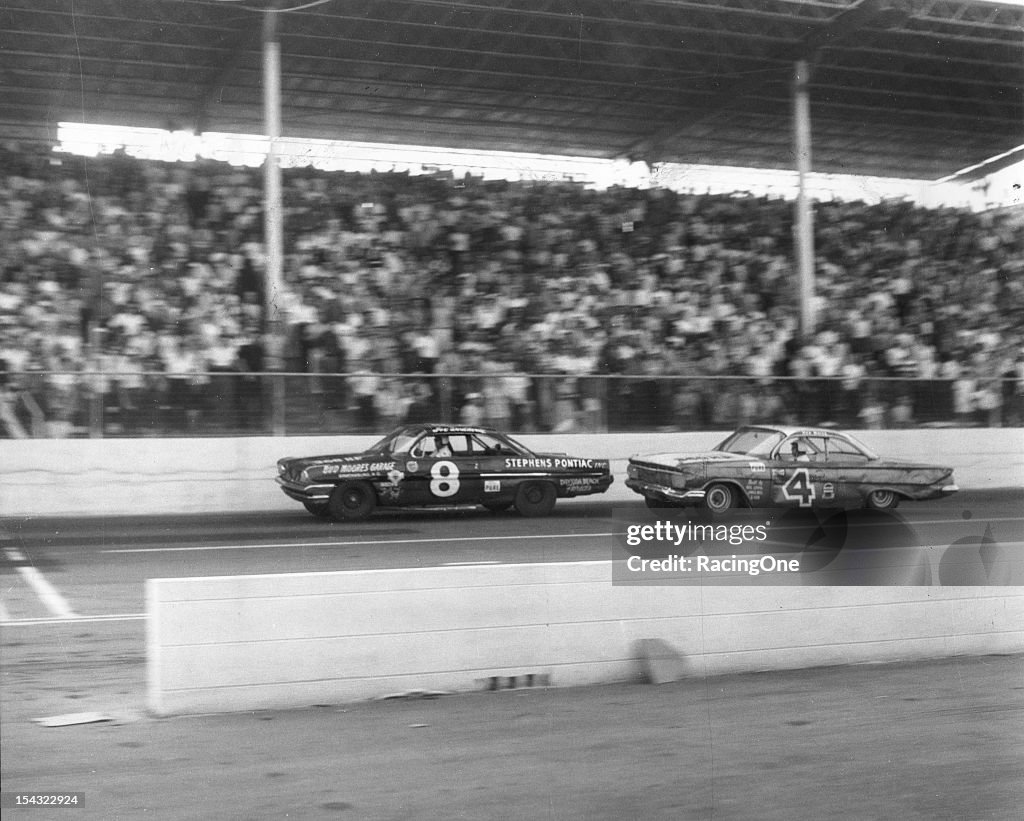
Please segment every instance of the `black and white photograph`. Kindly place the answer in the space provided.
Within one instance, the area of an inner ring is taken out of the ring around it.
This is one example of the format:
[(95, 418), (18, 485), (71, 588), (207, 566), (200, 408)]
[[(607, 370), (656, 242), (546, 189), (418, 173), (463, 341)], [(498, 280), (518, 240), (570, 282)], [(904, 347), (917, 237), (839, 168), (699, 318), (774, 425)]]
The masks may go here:
[(1024, 793), (1024, 0), (3, 0), (0, 4), (0, 809), (5, 819), (496, 821), (1020, 821)]

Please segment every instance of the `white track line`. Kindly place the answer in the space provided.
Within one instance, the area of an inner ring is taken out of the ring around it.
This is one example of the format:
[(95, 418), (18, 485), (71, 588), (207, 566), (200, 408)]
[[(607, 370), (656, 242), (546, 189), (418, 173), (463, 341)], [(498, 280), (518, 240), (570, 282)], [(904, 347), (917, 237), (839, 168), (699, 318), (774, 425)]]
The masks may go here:
[(56, 588), (48, 582), (38, 569), (27, 563), (26, 557), (18, 548), (4, 548), (4, 553), (9, 561), (16, 564), (18, 571), (48, 609), (58, 618), (71, 619), (77, 619), (78, 617), (64, 598)]
[[(527, 534), (498, 536), (486, 535), (463, 537), (444, 537), (409, 539), (374, 539), (343, 541), (267, 543), (224, 545), (139, 548), (116, 548), (100, 550), (101, 554), (128, 554), (194, 552), (295, 548), (330, 548), (375, 545), (423, 544), (492, 541), (515, 541), (596, 538), (606, 538), (623, 534), (614, 532), (597, 532), (599, 533)], [(1003, 518), (980, 518), (976, 520), (953, 519), (910, 521), (909, 525), (945, 524), (974, 525), (985, 523), (1011, 521), (1023, 521), (1022, 517), (1007, 517)], [(809, 525), (790, 525), (772, 529), (779, 531), (788, 531)], [(889, 522), (857, 524), (857, 527), (887, 526)]]
[(411, 539), (380, 540), (374, 539), (353, 541), (266, 543), (234, 545), (143, 548), (106, 549), (98, 552), (111, 554), (176, 552), (201, 552), (206, 551), (268, 549), (316, 547), (327, 548), (353, 546), (403, 544), (420, 544), (464, 542), (516, 541), (546, 539), (569, 539), (611, 537), (613, 532), (601, 533), (573, 534), (527, 534), (511, 536), (501, 536), (485, 535), (469, 537), (446, 537)]
[(147, 614), (110, 614), (108, 615), (86, 616), (78, 616), (67, 618), (57, 617), (13, 619), (4, 621), (0, 624), (4, 627), (29, 626), (40, 626), (62, 624), (77, 624), (95, 622), (139, 621), (147, 618)]
[(489, 565), (499, 564), (497, 560), (483, 560), (479, 561), (443, 562), (441, 566), (466, 566)]

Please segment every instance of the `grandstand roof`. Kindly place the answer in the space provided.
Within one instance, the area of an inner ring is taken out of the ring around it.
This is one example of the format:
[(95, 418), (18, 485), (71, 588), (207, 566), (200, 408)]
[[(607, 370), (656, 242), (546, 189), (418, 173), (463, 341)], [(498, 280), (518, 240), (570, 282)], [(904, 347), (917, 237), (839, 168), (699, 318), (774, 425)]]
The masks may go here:
[(243, 133), (262, 133), (262, 10), (276, 2), (282, 58), (283, 133), (287, 136), (787, 169), (792, 167), (790, 86), (794, 59), (812, 60), (811, 104), (815, 171), (936, 179), (1024, 143), (1024, 8), (1018, 5), (942, 0), (5, 0), (0, 11), (0, 135), (53, 140), (58, 120)]

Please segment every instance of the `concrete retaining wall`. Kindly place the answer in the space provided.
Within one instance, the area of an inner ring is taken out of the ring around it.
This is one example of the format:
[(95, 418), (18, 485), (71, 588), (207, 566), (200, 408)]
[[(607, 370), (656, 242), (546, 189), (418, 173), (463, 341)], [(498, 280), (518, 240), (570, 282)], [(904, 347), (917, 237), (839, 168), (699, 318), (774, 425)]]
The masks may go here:
[[(274, 485), (276, 459), (283, 456), (352, 452), (365, 448), (378, 437), (329, 437), (65, 440), (0, 440), (0, 512), (4, 515), (112, 515), (297, 509)], [(932, 461), (955, 467), (957, 482), (966, 490), (1024, 486), (1024, 429), (997, 429), (865, 431), (857, 435), (885, 456)], [(534, 449), (611, 458), (617, 481), (603, 498), (610, 502), (636, 498), (623, 484), (626, 459), (635, 453), (671, 450), (704, 450), (724, 437), (722, 433), (665, 433), (657, 434), (572, 434), (555, 436), (533, 435), (520, 438)]]
[(662, 639), (683, 654), (684, 674), (696, 675), (962, 655), (1024, 651), (1024, 589), (980, 587), (636, 587), (611, 585), (611, 562), (436, 568), (185, 579), (150, 580), (147, 586), (149, 707), (159, 715), (307, 706), (371, 698), (414, 689), (461, 691), (484, 689), (491, 678), (546, 681), (558, 687), (625, 680), (637, 677), (636, 641)]

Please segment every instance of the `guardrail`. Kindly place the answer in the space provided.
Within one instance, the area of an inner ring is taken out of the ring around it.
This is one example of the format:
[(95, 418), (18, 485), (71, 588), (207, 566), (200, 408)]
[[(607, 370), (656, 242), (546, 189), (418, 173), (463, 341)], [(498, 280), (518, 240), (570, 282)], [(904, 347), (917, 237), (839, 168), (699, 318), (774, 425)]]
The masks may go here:
[[(302, 513), (301, 507), (282, 493), (274, 480), (278, 457), (362, 451), (380, 435), (315, 435), (282, 437), (148, 437), (140, 438), (6, 441), (0, 448), (0, 516), (62, 515), (71, 516), (290, 510)], [(1001, 488), (1024, 488), (1024, 429), (953, 429), (866, 431), (860, 435), (868, 446), (887, 457), (917, 461), (923, 459), (953, 467), (957, 483), (965, 492)], [(541, 452), (558, 452), (611, 459), (616, 481), (606, 494), (596, 498), (609, 504), (624, 500), (639, 502), (639, 497), (624, 485), (626, 459), (633, 454), (657, 451), (698, 452), (710, 449), (724, 437), (718, 432), (655, 433), (521, 434), (517, 438), (527, 446)]]
[(830, 586), (821, 587), (619, 586), (612, 584), (612, 562), (579, 562), (148, 580), (147, 585), (148, 706), (157, 715), (299, 707), (350, 702), (405, 691), (457, 691), (534, 684), (573, 686), (636, 679), (640, 674), (637, 644), (654, 639), (677, 652), (681, 676), (692, 676), (995, 653), (1019, 653), (1024, 647), (1024, 597), (1017, 588)]
[(286, 435), (374, 433), (406, 421), (458, 421), (489, 424), (512, 433), (558, 433), (727, 430), (750, 422), (778, 422), (874, 429), (926, 426), (986, 427), (1015, 426), (1024, 423), (1024, 381), (1012, 379), (811, 378), (779, 377), (453, 373), (248, 373), (213, 371), (184, 374), (141, 372), (33, 372), (11, 373), (0, 387), (0, 438)]

